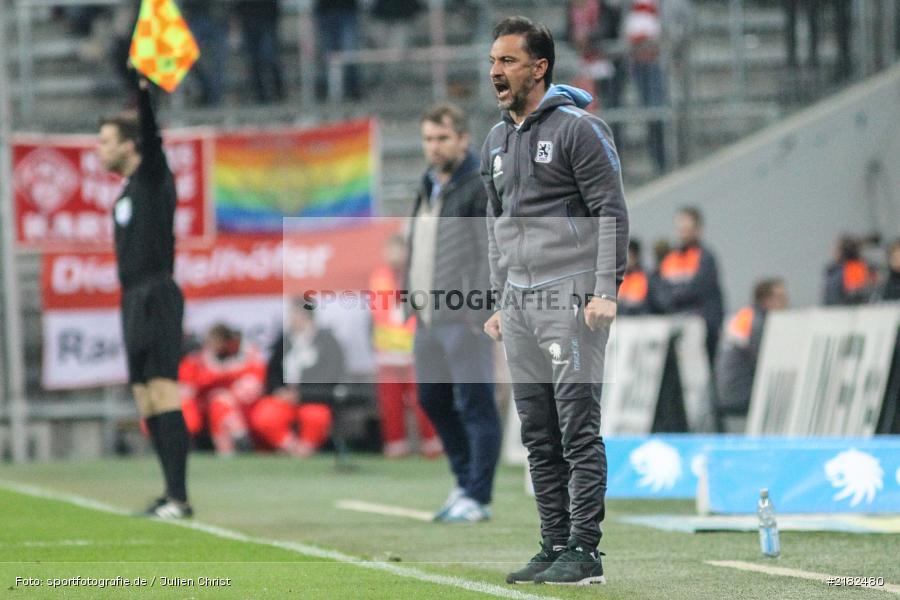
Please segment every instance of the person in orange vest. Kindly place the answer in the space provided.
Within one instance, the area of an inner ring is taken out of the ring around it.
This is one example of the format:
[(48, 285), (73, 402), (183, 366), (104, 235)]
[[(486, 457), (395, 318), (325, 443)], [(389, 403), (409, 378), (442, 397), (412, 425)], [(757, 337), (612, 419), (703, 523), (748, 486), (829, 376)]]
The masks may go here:
[(755, 286), (753, 304), (738, 311), (728, 322), (723, 332), (722, 344), (717, 357), (715, 372), (716, 396), (716, 410), (721, 432), (724, 420), (730, 416), (745, 417), (749, 409), (753, 382), (766, 318), (770, 311), (788, 308), (788, 298), (784, 281), (778, 278), (760, 280)]
[(858, 240), (848, 235), (839, 237), (835, 250), (835, 261), (826, 267), (823, 303), (827, 305), (850, 305), (863, 304), (869, 301), (873, 294), (877, 281), (876, 272), (861, 258), (860, 244)]
[(684, 207), (677, 212), (675, 224), (679, 246), (669, 252), (660, 266), (660, 273), (667, 286), (669, 310), (673, 313), (694, 313), (700, 315), (706, 323), (706, 344), (710, 365), (714, 365), (720, 330), (724, 315), (723, 298), (718, 278), (717, 262), (714, 256), (706, 246), (701, 243), (703, 220), (701, 212), (696, 207)]
[(442, 445), (433, 426), (418, 402), (413, 357), (413, 343), (417, 318), (413, 315), (407, 317), (402, 303), (398, 301), (397, 294), (405, 280), (408, 255), (406, 240), (402, 235), (397, 234), (389, 237), (385, 244), (384, 255), (385, 262), (370, 275), (369, 290), (375, 294), (372, 304), (373, 339), (377, 368), (377, 395), (380, 412), (384, 455), (388, 458), (406, 457), (410, 452), (405, 423), (407, 409), (413, 410), (418, 423), (421, 453), (427, 457), (438, 457), (442, 452)]
[(648, 278), (642, 267), (641, 260), (641, 245), (636, 239), (629, 240), (625, 275), (618, 292), (618, 315), (641, 315), (650, 313), (650, 307), (648, 301)]

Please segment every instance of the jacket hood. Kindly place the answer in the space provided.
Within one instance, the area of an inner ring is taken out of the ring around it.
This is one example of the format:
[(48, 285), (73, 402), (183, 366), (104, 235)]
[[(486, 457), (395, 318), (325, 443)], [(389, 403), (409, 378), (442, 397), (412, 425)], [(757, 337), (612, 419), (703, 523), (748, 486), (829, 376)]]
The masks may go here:
[[(556, 84), (552, 84), (548, 89), (535, 111), (528, 115), (523, 122), (523, 127), (527, 128), (528, 123), (540, 118), (544, 114), (553, 110), (561, 106), (575, 106), (578, 108), (586, 108), (593, 100), (593, 96), (588, 92), (580, 88), (568, 85)], [(510, 123), (514, 122), (508, 110), (504, 110), (502, 114), (504, 120)]]

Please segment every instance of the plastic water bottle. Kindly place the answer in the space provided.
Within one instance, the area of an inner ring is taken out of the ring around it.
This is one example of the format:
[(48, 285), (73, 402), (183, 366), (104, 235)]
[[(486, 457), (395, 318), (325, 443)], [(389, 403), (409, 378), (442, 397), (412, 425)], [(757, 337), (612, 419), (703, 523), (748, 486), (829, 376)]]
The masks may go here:
[(774, 507), (769, 497), (768, 489), (764, 488), (760, 492), (760, 497), (758, 503), (757, 512), (759, 520), (759, 535), (761, 551), (764, 556), (773, 557), (778, 557), (780, 554), (780, 547), (779, 534), (775, 517)]

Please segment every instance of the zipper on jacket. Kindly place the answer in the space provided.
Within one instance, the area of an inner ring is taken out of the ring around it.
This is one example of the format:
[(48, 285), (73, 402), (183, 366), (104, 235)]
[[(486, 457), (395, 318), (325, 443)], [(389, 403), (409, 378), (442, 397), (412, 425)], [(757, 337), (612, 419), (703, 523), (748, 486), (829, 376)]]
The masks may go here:
[(573, 217), (571, 213), (571, 201), (567, 199), (566, 204), (566, 213), (569, 226), (575, 238), (576, 247), (580, 247), (580, 236), (576, 225)]
[(520, 131), (516, 130), (513, 134), (515, 141), (512, 155), (513, 157), (513, 197), (512, 210), (519, 232), (517, 243), (517, 260), (525, 271), (529, 286), (531, 279), (526, 263), (523, 258), (525, 235), (525, 228), (518, 210), (519, 206), (519, 164), (520, 144), (522, 135)]

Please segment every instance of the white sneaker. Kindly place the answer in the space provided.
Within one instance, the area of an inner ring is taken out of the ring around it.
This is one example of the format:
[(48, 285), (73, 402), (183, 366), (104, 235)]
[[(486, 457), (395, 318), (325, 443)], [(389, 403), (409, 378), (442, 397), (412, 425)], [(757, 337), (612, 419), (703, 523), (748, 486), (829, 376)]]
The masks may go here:
[(452, 506), (443, 521), (449, 523), (471, 523), (489, 520), (491, 515), (488, 507), (466, 496), (462, 496)]
[(464, 497), (464, 489), (459, 487), (454, 487), (449, 494), (447, 499), (444, 504), (433, 517), (433, 521), (436, 522), (444, 521), (451, 509), (457, 502), (460, 498)]
[(187, 519), (193, 517), (193, 510), (189, 504), (180, 502), (173, 500), (167, 500), (166, 502), (156, 507), (150, 515), (156, 518), (169, 520), (176, 519)]

